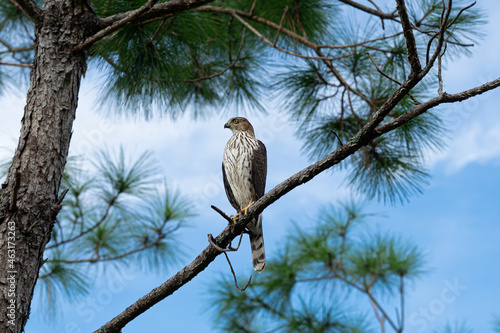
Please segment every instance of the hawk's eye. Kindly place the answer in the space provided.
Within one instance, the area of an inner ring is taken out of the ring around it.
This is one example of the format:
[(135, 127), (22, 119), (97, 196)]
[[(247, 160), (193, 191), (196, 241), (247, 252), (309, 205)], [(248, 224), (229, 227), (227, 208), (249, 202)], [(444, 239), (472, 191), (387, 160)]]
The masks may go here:
[(236, 124), (240, 121), (237, 119), (233, 119), (232, 123), (233, 122), (235, 124)]

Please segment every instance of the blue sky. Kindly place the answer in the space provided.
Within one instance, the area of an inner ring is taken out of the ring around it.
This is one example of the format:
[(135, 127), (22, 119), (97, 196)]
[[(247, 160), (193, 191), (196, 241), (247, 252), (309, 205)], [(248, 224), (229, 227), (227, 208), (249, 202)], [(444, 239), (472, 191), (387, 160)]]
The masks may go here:
[[(477, 332), (489, 332), (493, 313), (500, 316), (500, 290), (498, 284), (500, 249), (498, 242), (500, 230), (500, 89), (469, 101), (448, 105), (438, 110), (447, 117), (450, 130), (448, 145), (442, 152), (429, 152), (427, 163), (433, 178), (422, 195), (411, 198), (410, 203), (393, 207), (371, 202), (367, 204), (367, 211), (381, 214), (373, 222), (378, 229), (390, 231), (418, 244), (426, 253), (428, 273), (408, 289), (405, 332), (429, 332), (448, 321), (465, 320)], [(153, 150), (170, 184), (178, 188), (195, 202), (198, 216), (193, 219), (190, 228), (181, 231), (181, 239), (187, 256), (181, 265), (176, 266), (165, 276), (149, 275), (133, 269), (112, 275), (111, 279), (98, 281), (90, 295), (78, 302), (66, 304), (56, 322), (48, 322), (44, 317), (43, 306), (35, 295), (31, 317), (26, 330), (33, 333), (86, 332), (95, 330), (136, 300), (167, 279), (175, 271), (191, 261), (207, 244), (206, 233), (218, 234), (225, 226), (225, 222), (209, 206), (213, 204), (230, 213), (231, 208), (224, 194), (220, 169), (223, 148), (231, 133), (223, 128), (224, 121), (241, 112), (234, 110), (225, 116), (195, 121), (186, 116), (173, 122), (166, 117), (148, 122), (105, 118), (96, 111), (96, 72), (90, 70), (82, 84), (71, 149), (73, 153), (90, 153), (103, 146), (116, 147), (123, 145), (127, 150), (139, 153), (146, 149)], [(214, 332), (207, 291), (218, 276), (231, 274), (222, 255), (194, 280), (125, 327), (124, 332)], [(296, 189), (265, 210), (263, 221), (267, 255), (272, 258), (293, 220), (301, 223), (309, 223), (321, 206), (351, 197), (351, 191), (345, 187), (341, 173), (326, 172)], [(500, 2), (493, 0), (484, 0), (479, 3), (489, 16), (485, 39), (474, 50), (472, 56), (450, 64), (444, 75), (445, 91), (452, 93), (475, 86), (500, 76), (500, 21)], [(271, 109), (268, 115), (248, 115), (258, 138), (265, 142), (268, 152), (268, 190), (309, 164), (307, 158), (300, 153), (300, 142), (293, 137), (293, 129), (284, 118)], [(0, 141), (7, 150), (0, 150), (0, 157), (6, 157), (16, 144), (25, 100), (24, 92), (9, 93), (0, 97), (2, 120), (0, 124)], [(251, 271), (250, 250), (246, 239), (239, 252), (230, 254), (235, 270), (244, 275)]]

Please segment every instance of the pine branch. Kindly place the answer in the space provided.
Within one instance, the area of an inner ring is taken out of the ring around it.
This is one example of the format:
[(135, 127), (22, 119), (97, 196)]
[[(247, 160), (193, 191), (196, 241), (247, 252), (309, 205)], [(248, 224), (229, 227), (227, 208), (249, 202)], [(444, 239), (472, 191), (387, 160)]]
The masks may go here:
[[(154, 242), (136, 248), (110, 257), (101, 257), (81, 259), (69, 260), (59, 259), (56, 261), (63, 263), (71, 264), (86, 263), (93, 263), (111, 261), (119, 260), (136, 253), (141, 252), (157, 245), (161, 242), (162, 237), (158, 237)], [(50, 261), (52, 260), (47, 260)]]
[(341, 2), (348, 5), (365, 12), (369, 14), (377, 16), (382, 19), (387, 19), (394, 20), (399, 16), (395, 13), (386, 13), (382, 11), (378, 8), (376, 10), (369, 7), (363, 5), (352, 0), (338, 0)]
[(396, 0), (398, 13), (401, 19), (401, 24), (406, 42), (407, 47), (408, 51), (408, 58), (411, 66), (412, 72), (415, 74), (421, 72), (421, 66), (418, 54), (415, 38), (413, 34), (412, 26), (410, 22), (404, 0)]
[[(401, 101), (405, 94), (401, 86), (382, 106), (383, 111), (375, 113), (373, 117), (355, 137), (322, 159), (295, 174), (275, 187), (253, 204), (248, 210), (247, 214), (239, 217), (236, 224), (229, 225), (215, 238), (220, 248), (226, 248), (235, 237), (239, 236), (249, 222), (266, 208), (280, 198), (300, 185), (309, 181), (319, 174), (342, 161), (357, 151), (368, 142), (391, 130), (403, 125), (427, 110), (440, 104), (462, 101), (500, 86), (500, 77), (499, 79), (454, 95), (444, 93), (437, 97), (421, 104), (397, 118), (377, 128), (374, 127), (380, 123), (381, 119)], [(119, 332), (128, 323), (154, 305), (168, 296), (190, 281), (207, 267), (216, 257), (222, 253), (213, 246), (209, 244), (193, 261), (161, 285), (142, 297), (94, 333), (103, 332)], [(414, 85), (418, 82), (411, 82), (402, 84), (407, 86)]]
[[(111, 209), (116, 201), (117, 197), (115, 199), (109, 202), (102, 217), (96, 223), (90, 227), (84, 230), (83, 230), (78, 234), (70, 238), (61, 240), (62, 241), (58, 242), (46, 247), (46, 249), (49, 249), (57, 247), (66, 243), (72, 242), (82, 237), (91, 232), (101, 225), (106, 219), (108, 216)], [(84, 216), (84, 213), (80, 215)], [(80, 212), (81, 214), (81, 209)]]
[[(280, 47), (276, 46), (276, 42), (274, 43), (269, 40), (265, 37), (256, 29), (251, 25), (244, 20), (235, 12), (231, 14), (246, 27), (267, 44), (272, 47), (280, 51), (281, 52), (297, 57), (306, 59), (321, 60), (333, 60), (333, 58), (329, 58), (324, 56), (309, 56), (290, 51), (287, 50)], [(282, 29), (282, 27), (278, 26), (277, 30), (279, 33)]]
[[(163, 18), (167, 15), (174, 14), (178, 14), (184, 11), (192, 9), (214, 1), (215, 0), (171, 0), (173, 1), (163, 2), (154, 6), (146, 12), (134, 18), (131, 22), (140, 22), (154, 19)], [(101, 19), (101, 23), (105, 26), (109, 26), (131, 15), (134, 11), (125, 12), (117, 14)]]
[(82, 43), (74, 47), (72, 51), (77, 52), (88, 48), (94, 44), (94, 43), (116, 31), (122, 27), (134, 21), (144, 13), (151, 9), (158, 0), (148, 0), (146, 4), (137, 9), (130, 12), (126, 17), (99, 31), (95, 34), (87, 39)]
[(19, 10), (28, 18), (36, 24), (38, 24), (42, 22), (43, 18), (43, 11), (31, 0), (8, 0), (15, 8)]
[(380, 135), (391, 131), (395, 129), (431, 109), (441, 104), (449, 103), (460, 102), (494, 89), (500, 87), (500, 78), (489, 82), (477, 87), (454, 94), (449, 94), (445, 92), (416, 106), (410, 110), (393, 120), (387, 122), (374, 130)]
[[(210, 6), (205, 6), (197, 9), (198, 12), (208, 12), (223, 13), (231, 15), (239, 20), (246, 27), (270, 46), (288, 54), (308, 59), (318, 59), (323, 61), (341, 84), (371, 105), (372, 101), (360, 91), (348, 84), (339, 71), (331, 62), (337, 58), (327, 58), (320, 49), (325, 47), (317, 44), (305, 37), (300, 35), (273, 22), (243, 11), (229, 8)], [(317, 55), (316, 57), (302, 55), (286, 50), (277, 47), (270, 41), (261, 34), (252, 26), (243, 20), (243, 18), (249, 19), (255, 22), (268, 27), (276, 31), (280, 31), (284, 34), (305, 46), (313, 50)]]
[(10, 66), (19, 67), (24, 67), (33, 68), (33, 66), (32, 64), (24, 63), (14, 63), (4, 62), (0, 62), (0, 65)]

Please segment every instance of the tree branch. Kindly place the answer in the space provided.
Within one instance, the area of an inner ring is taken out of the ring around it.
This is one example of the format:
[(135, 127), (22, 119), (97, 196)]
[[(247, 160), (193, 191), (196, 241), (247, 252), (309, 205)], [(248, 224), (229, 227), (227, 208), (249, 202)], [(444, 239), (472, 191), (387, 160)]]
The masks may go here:
[[(355, 88), (350, 86), (333, 64), (332, 61), (336, 58), (328, 58), (322, 53), (321, 48), (325, 48), (325, 46), (316, 44), (305, 37), (298, 34), (277, 24), (273, 22), (240, 10), (229, 8), (210, 6), (205, 6), (197, 9), (198, 12), (208, 12), (223, 13), (231, 15), (236, 18), (245, 26), (270, 46), (288, 54), (304, 58), (322, 60), (341, 84), (358, 96), (371, 105), (371, 100), (366, 96)], [(276, 31), (280, 31), (285, 35), (291, 38), (314, 51), (317, 55), (317, 57), (301, 55), (293, 52), (276, 47), (275, 45), (261, 34), (252, 26), (242, 19), (245, 18), (268, 27)]]
[(352, 0), (338, 0), (341, 2), (348, 5), (372, 15), (378, 16), (382, 19), (387, 19), (394, 20), (396, 19), (398, 15), (394, 13), (386, 13), (377, 8), (377, 10), (371, 8), (363, 5)]
[(412, 26), (409, 19), (404, 0), (396, 0), (398, 13), (401, 19), (401, 24), (406, 41), (408, 53), (408, 57), (411, 67), (413, 73), (419, 73), (421, 70), (421, 66), (418, 54), (415, 38), (413, 34)]
[[(247, 215), (240, 215), (236, 224), (230, 224), (217, 236), (216, 241), (220, 248), (226, 248), (232, 240), (243, 232), (247, 224), (267, 207), (295, 188), (309, 181), (319, 174), (353, 154), (368, 142), (391, 130), (404, 124), (429, 109), (440, 104), (461, 101), (493, 89), (500, 86), (500, 78), (493, 81), (457, 94), (450, 95), (445, 93), (421, 104), (397, 118), (375, 129), (376, 124), (380, 124), (380, 117), (392, 110), (404, 96), (404, 92), (411, 84), (406, 81), (384, 104), (374, 115), (372, 119), (363, 128), (358, 135), (322, 159), (295, 174), (272, 189), (253, 204), (248, 210)], [(128, 323), (154, 305), (170, 295), (190, 281), (207, 267), (221, 252), (210, 243), (194, 260), (161, 285), (142, 297), (110, 321), (93, 333), (105, 332), (109, 333), (118, 332)]]
[(455, 94), (449, 94), (445, 92), (416, 106), (412, 109), (403, 114), (397, 118), (387, 122), (375, 129), (377, 134), (381, 135), (401, 126), (414, 118), (434, 107), (441, 104), (448, 103), (460, 102), (494, 89), (500, 87), (500, 78), (489, 82), (477, 87)]
[[(215, 0), (171, 0), (173, 1), (163, 2), (154, 6), (146, 12), (134, 18), (133, 22), (137, 22), (159, 18), (163, 17), (170, 14), (177, 14), (181, 12), (195, 8), (214, 1)], [(131, 15), (134, 11), (125, 12), (117, 14), (101, 19), (101, 23), (105, 26), (109, 26)]]
[(33, 1), (29, 0), (6, 0), (10, 3), (17, 9), (20, 11), (28, 18), (36, 24), (38, 24), (42, 22), (43, 16), (43, 12)]
[(32, 64), (24, 63), (16, 63), (4, 62), (0, 62), (0, 65), (9, 66), (22, 67), (33, 68), (33, 66)]
[(146, 4), (135, 10), (128, 12), (129, 14), (127, 16), (111, 25), (99, 31), (95, 34), (87, 39), (82, 43), (74, 47), (72, 51), (74, 52), (78, 52), (85, 49), (90, 47), (96, 42), (101, 39), (105, 37), (129, 23), (133, 21), (141, 15), (151, 9), (152, 7), (158, 0), (148, 0)]

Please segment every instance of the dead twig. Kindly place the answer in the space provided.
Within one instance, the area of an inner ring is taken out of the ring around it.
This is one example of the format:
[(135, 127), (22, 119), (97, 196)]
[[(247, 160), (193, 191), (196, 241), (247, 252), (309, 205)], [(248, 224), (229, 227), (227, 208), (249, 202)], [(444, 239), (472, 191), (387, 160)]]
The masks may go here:
[(221, 210), (217, 207), (213, 205), (211, 205), (211, 208), (215, 210), (217, 212), (224, 218), (230, 223), (228, 224), (234, 224), (233, 221), (234, 220), (227, 215)]
[(281, 31), (283, 27), (285, 17), (288, 11), (288, 6), (286, 6), (284, 10), (283, 14), (281, 18), (280, 23), (276, 36), (273, 47), (276, 47), (276, 45), (279, 39), (281, 32)]
[(70, 189), (65, 189), (61, 194), (57, 200), (56, 203), (56, 205), (60, 205), (64, 199), (69, 190)]
[(184, 80), (187, 82), (197, 82), (214, 78), (222, 75), (228, 70), (236, 65), (236, 64), (240, 59), (241, 52), (243, 48), (244, 45), (245, 35), (246, 30), (244, 28), (242, 34), (241, 43), (238, 52), (235, 59), (226, 67), (220, 71), (214, 74), (194, 79), (188, 80)]
[(335, 130), (331, 129), (330, 130), (336, 137), (340, 144), (340, 146), (343, 146), (343, 143), (340, 137)]
[(253, 15), (254, 13), (255, 7), (256, 9), (257, 0), (254, 0), (254, 1), (251, 8), (249, 13), (251, 14), (249, 15)]
[(324, 56), (309, 56), (290, 51), (282, 48), (275, 45), (264, 36), (255, 28), (247, 22), (239, 15), (234, 11), (230, 14), (232, 15), (253, 33), (267, 44), (281, 52), (301, 58), (307, 59), (324, 60), (334, 60), (333, 58), (329, 58)]
[(245, 232), (243, 231), (240, 235), (240, 240), (239, 238), (238, 244), (236, 248), (234, 248), (231, 246), (231, 242), (228, 247), (229, 248), (224, 249), (217, 245), (215, 240), (212, 235), (213, 234), (207, 234), (209, 243), (215, 247), (215, 248), (221, 252), (233, 252), (238, 250), (241, 244), (242, 238), (242, 237)]
[[(393, 78), (383, 71), (382, 70), (377, 64), (369, 52), (365, 53), (368, 55), (371, 61), (379, 73), (385, 77), (401, 86), (403, 84), (397, 80)], [(420, 103), (412, 94), (408, 93), (408, 95), (416, 105), (420, 104)]]
[(0, 65), (13, 66), (18, 67), (22, 67), (33, 68), (33, 66), (32, 64), (24, 63), (16, 63), (4, 62), (0, 62)]
[(252, 274), (250, 277), (246, 285), (242, 288), (238, 286), (237, 279), (233, 268), (228, 256), (226, 252), (224, 252), (224, 254), (226, 258), (232, 273), (234, 279), (235, 285), (238, 290), (243, 291), (247, 289), (247, 288), (250, 284), (252, 279)]

